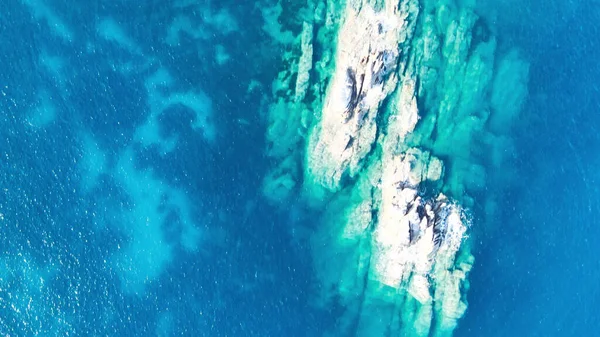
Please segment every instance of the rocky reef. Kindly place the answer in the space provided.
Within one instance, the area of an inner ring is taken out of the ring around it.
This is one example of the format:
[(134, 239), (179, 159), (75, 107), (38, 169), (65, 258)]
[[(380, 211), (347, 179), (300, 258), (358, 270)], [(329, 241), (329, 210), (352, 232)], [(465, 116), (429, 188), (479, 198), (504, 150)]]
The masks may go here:
[(343, 2), (313, 0), (305, 4), (306, 12), (315, 14), (302, 16), (302, 29), (290, 53), (284, 58), (288, 66), (274, 82), (268, 113), (267, 153), (275, 163), (263, 186), (264, 196), (274, 204), (299, 200), (319, 214), (319, 222), (305, 238), (311, 248), (318, 283), (314, 304), (325, 307), (336, 305), (344, 307), (330, 335), (383, 336), (450, 336), (467, 307), (468, 274), (475, 262), (471, 251), (469, 210), (477, 201), (493, 206), (493, 199), (480, 193), (494, 170), (504, 167), (511, 147), (510, 129), (527, 95), (528, 66), (515, 49), (497, 51), (498, 43), (490, 27), (476, 14), (476, 5), (461, 1), (415, 0), (351, 0)]
[(370, 6), (357, 10), (348, 5), (344, 22), (339, 31), (338, 46), (335, 58), (335, 67), (325, 99), (320, 122), (312, 132), (308, 146), (307, 164), (310, 176), (316, 179), (316, 182), (332, 190), (339, 189), (341, 180), (344, 175), (353, 177), (358, 173), (376, 138), (377, 132), (376, 118), (382, 102), (396, 88), (397, 76), (395, 72), (399, 54), (398, 45), (398, 34), (404, 23), (397, 10), (391, 7), (376, 13)]

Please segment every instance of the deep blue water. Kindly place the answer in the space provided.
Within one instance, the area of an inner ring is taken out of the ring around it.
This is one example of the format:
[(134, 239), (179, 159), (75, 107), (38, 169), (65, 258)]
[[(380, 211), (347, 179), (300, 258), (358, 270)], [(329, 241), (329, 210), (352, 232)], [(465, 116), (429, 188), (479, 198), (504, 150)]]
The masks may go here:
[(468, 314), (457, 332), (456, 336), (595, 336), (600, 330), (600, 322), (595, 318), (600, 307), (600, 263), (597, 257), (600, 250), (597, 239), (600, 234), (599, 218), (600, 204), (600, 180), (598, 152), (600, 148), (600, 84), (600, 66), (596, 61), (600, 56), (599, 32), (600, 6), (596, 1), (551, 4), (546, 2), (513, 3), (513, 15), (499, 19), (499, 29), (511, 43), (520, 47), (531, 61), (528, 103), (516, 132), (517, 157), (514, 163), (518, 178), (505, 197), (497, 221), (501, 229), (488, 237), (482, 237), (476, 265), (472, 274)]
[[(5, 2), (0, 12), (0, 275), (0, 335), (63, 334), (87, 335), (317, 336), (328, 322), (328, 313), (309, 309), (312, 277), (308, 248), (294, 244), (289, 232), (290, 215), (273, 210), (260, 200), (260, 182), (269, 165), (264, 153), (263, 97), (278, 70), (279, 51), (266, 46), (261, 14), (253, 2), (223, 1), (198, 8), (174, 8), (160, 1), (134, 2), (130, 1), (88, 2), (27, 0)], [(594, 336), (600, 329), (597, 312), (600, 307), (599, 213), (600, 147), (600, 47), (597, 42), (600, 5), (592, 0), (578, 3), (514, 2), (481, 5), (482, 14), (496, 23), (504, 44), (519, 47), (531, 63), (529, 99), (515, 130), (516, 148), (514, 167), (517, 178), (505, 189), (494, 231), (483, 231), (477, 242), (476, 266), (472, 272), (468, 311), (455, 336)], [(188, 93), (210, 112), (202, 127), (194, 129), (195, 110), (184, 104), (172, 104), (159, 116), (160, 140), (177, 139), (173, 151), (139, 140), (139, 129), (152, 115), (152, 103)], [(235, 19), (235, 25), (206, 24), (203, 38), (180, 32), (177, 43), (165, 44), (169, 24), (181, 14), (196, 24), (213, 20), (223, 8)], [(154, 270), (136, 270), (137, 254), (128, 247), (143, 248), (157, 260), (166, 259)], [(165, 69), (173, 79), (171, 84), (149, 84), (149, 78)], [(102, 37), (115, 26), (125, 33), (121, 43)], [(220, 66), (215, 55), (221, 47), (230, 57)], [(246, 92), (251, 78), (264, 84), (256, 91)], [(145, 221), (147, 215), (157, 216), (170, 226)], [(154, 242), (151, 234), (158, 229), (165, 239)], [(197, 239), (189, 228), (200, 228)]]

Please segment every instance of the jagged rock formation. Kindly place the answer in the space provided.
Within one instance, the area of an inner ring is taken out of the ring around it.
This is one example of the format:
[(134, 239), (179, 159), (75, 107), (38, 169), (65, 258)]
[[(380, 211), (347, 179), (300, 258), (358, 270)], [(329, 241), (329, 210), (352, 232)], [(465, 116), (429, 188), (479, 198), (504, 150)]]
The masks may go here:
[[(272, 201), (288, 200), (290, 195), (300, 195), (305, 202), (323, 213), (320, 225), (310, 237), (315, 269), (320, 283), (316, 303), (327, 307), (334, 302), (346, 308), (330, 334), (365, 336), (450, 336), (467, 307), (468, 273), (473, 265), (465, 209), (473, 204), (472, 193), (482, 190), (488, 175), (486, 162), (501, 168), (510, 142), (508, 131), (526, 96), (527, 65), (515, 50), (496, 58), (496, 39), (470, 7), (449, 1), (429, 0), (350, 0), (343, 5), (331, 5), (336, 1), (308, 1), (307, 8), (316, 8), (314, 21), (304, 23), (299, 42), (298, 60), (275, 82), (277, 103), (270, 106), (272, 152), (280, 162), (265, 181), (265, 193)], [(296, 74), (295, 90), (284, 82)], [(337, 36), (334, 48), (322, 36), (332, 36)], [(335, 18), (333, 8), (343, 13)], [(277, 144), (276, 139), (292, 139)], [(311, 40), (309, 31), (319, 38)]]
[(345, 174), (354, 177), (361, 168), (361, 163), (371, 149), (376, 137), (377, 128), (376, 119), (380, 107), (383, 101), (396, 86), (397, 76), (395, 72), (399, 54), (398, 45), (399, 32), (403, 27), (404, 22), (397, 12), (397, 8), (389, 5), (380, 12), (376, 12), (369, 6), (356, 10), (348, 5), (344, 23), (340, 29), (336, 59), (336, 65), (325, 100), (320, 124), (316, 127), (309, 142), (308, 161), (307, 165), (311, 176), (316, 178), (320, 184), (334, 190), (339, 189), (341, 177)]

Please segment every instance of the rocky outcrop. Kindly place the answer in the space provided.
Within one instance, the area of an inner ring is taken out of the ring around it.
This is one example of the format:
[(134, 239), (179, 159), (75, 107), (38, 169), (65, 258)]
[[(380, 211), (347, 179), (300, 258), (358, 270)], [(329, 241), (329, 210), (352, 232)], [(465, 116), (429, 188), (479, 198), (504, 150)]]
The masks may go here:
[[(287, 199), (291, 189), (300, 191), (301, 200), (324, 215), (310, 238), (314, 265), (319, 283), (318, 303), (324, 306), (339, 305), (344, 308), (331, 335), (378, 336), (450, 336), (467, 308), (468, 274), (474, 262), (468, 237), (469, 218), (465, 210), (473, 204), (472, 193), (484, 190), (489, 168), (484, 165), (488, 159), (500, 168), (511, 142), (506, 133), (525, 100), (528, 66), (515, 51), (496, 57), (497, 43), (491, 32), (468, 5), (452, 1), (430, 0), (351, 0), (346, 2), (339, 19), (331, 15), (339, 2), (327, 1), (327, 18), (311, 26), (304, 24), (300, 40), (301, 54), (298, 64), (295, 91), (287, 87), (288, 101), (279, 95), (276, 114), (282, 121), (301, 120), (307, 132), (299, 136), (291, 131), (288, 122), (272, 123), (281, 139), (295, 139), (294, 144), (302, 144), (301, 155), (284, 157), (267, 181), (272, 183), (271, 198)], [(328, 44), (329, 40), (307, 38), (311, 30), (322, 38), (324, 26), (330, 34), (338, 19), (340, 23), (333, 48), (323, 48), (326, 52), (312, 52)], [(282, 154), (292, 152), (290, 142), (272, 146)], [(281, 76), (281, 84), (291, 76)], [(319, 46), (308, 47), (309, 41)]]
[(377, 129), (376, 121), (380, 107), (385, 98), (395, 89), (397, 82), (396, 70), (399, 56), (398, 40), (405, 23), (396, 6), (388, 5), (377, 13), (371, 6), (363, 6), (357, 9), (351, 6), (346, 6), (345, 19), (338, 36), (338, 47), (336, 57), (336, 66), (326, 95), (321, 113), (321, 122), (313, 129), (309, 142), (307, 161), (308, 170), (317, 183), (331, 190), (339, 190), (341, 178), (345, 175), (353, 178), (363, 166), (364, 159), (371, 150), (376, 139)]

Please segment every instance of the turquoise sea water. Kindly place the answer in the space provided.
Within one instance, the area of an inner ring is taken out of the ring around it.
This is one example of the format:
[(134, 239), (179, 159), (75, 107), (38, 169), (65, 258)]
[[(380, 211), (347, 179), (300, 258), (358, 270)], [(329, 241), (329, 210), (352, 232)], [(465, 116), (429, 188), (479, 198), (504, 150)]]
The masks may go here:
[[(283, 211), (272, 208), (261, 198), (260, 185), (270, 163), (265, 154), (265, 100), (286, 48), (273, 47), (263, 25), (261, 6), (272, 6), (275, 2), (205, 1), (168, 2), (15, 0), (4, 3), (0, 12), (0, 312), (0, 336), (58, 335), (320, 336), (343, 308), (317, 309), (311, 306), (314, 279), (308, 246), (300, 240), (301, 222), (313, 223), (310, 215), (293, 203)], [(572, 3), (523, 2), (479, 3), (478, 12), (493, 25), (504, 46), (518, 46), (530, 63), (529, 97), (514, 130), (513, 177), (507, 184), (495, 217), (475, 235), (475, 266), (470, 276), (469, 307), (454, 336), (593, 336), (600, 326), (596, 318), (600, 303), (600, 279), (598, 209), (600, 94), (600, 46), (597, 41), (600, 4), (591, 1)], [(284, 1), (284, 15), (299, 15), (293, 1)]]

